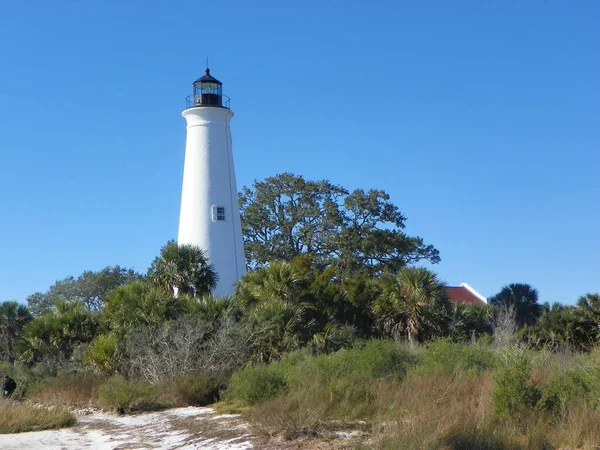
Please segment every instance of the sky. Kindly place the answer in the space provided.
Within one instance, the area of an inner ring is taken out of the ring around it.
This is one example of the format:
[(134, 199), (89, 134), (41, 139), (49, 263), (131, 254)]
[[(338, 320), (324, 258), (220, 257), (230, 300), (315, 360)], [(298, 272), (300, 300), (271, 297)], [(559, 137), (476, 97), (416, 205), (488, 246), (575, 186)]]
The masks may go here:
[(238, 187), (287, 171), (312, 180), (327, 179), (345, 188), (384, 189), (407, 218), (406, 233), (420, 236), (439, 250), (442, 262), (432, 267), (450, 286), (466, 282), (488, 297), (510, 282), (525, 282), (538, 289), (541, 301), (572, 303), (582, 294), (599, 291), (600, 217), (600, 3), (595, 0), (466, 1), (310, 0), (256, 0), (170, 1), (0, 0), (0, 301), (21, 300), (68, 276), (119, 264), (144, 273), (164, 243), (177, 235), (185, 140), (185, 122), (181, 115), (192, 82), (203, 74), (208, 57), (211, 74), (223, 82), (223, 93), (231, 97), (233, 146)]

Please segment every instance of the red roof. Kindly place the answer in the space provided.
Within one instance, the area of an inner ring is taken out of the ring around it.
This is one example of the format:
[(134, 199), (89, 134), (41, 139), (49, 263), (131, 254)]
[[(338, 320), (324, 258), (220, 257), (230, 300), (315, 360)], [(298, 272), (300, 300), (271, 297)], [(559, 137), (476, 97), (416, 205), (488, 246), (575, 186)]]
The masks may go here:
[(473, 289), (466, 286), (465, 287), (466, 283), (464, 283), (458, 287), (447, 287), (448, 296), (451, 303), (478, 304), (485, 304), (484, 297)]

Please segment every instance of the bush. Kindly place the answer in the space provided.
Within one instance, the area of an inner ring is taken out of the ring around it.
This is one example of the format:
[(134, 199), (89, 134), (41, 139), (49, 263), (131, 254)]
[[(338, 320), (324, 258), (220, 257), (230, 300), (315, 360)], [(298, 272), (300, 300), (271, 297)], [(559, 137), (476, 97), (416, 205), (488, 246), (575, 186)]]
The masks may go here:
[(104, 408), (117, 410), (116, 411), (121, 414), (128, 412), (139, 411), (157, 410), (171, 407), (168, 403), (159, 401), (161, 392), (159, 391), (158, 387), (144, 382), (128, 380), (121, 376), (114, 376), (108, 380), (98, 388), (100, 406)]
[(281, 363), (274, 363), (270, 365), (259, 365), (246, 368), (233, 374), (229, 386), (228, 396), (233, 399), (240, 399), (251, 405), (261, 403), (282, 393), (286, 392), (289, 388), (288, 383), (283, 373)]
[(531, 368), (528, 360), (525, 356), (516, 360), (514, 364), (503, 369), (495, 377), (496, 385), (493, 390), (492, 395), (494, 410), (499, 417), (507, 419), (521, 420), (530, 414), (536, 406), (541, 397), (541, 390), (536, 386), (531, 383), (530, 378)]
[(173, 383), (171, 389), (175, 399), (175, 404), (183, 406), (204, 406), (216, 402), (219, 398), (220, 384), (216, 377), (204, 373), (191, 373), (177, 378)]
[(457, 343), (447, 339), (440, 339), (428, 343), (420, 355), (419, 370), (425, 373), (432, 373), (440, 370), (446, 374), (450, 374), (460, 368), (470, 373), (477, 374), (489, 369), (492, 369), (498, 365), (498, 358), (494, 349), (485, 345)]
[(96, 337), (92, 342), (88, 348), (85, 357), (85, 362), (96, 370), (108, 374), (114, 374), (118, 367), (117, 357), (118, 341), (117, 336), (113, 334), (105, 334)]
[(586, 408), (598, 411), (600, 406), (600, 369), (593, 355), (577, 358), (566, 371), (555, 373), (550, 378), (543, 388), (543, 392), (538, 407), (550, 417), (555, 420), (566, 418), (571, 410), (578, 408)]
[[(0, 434), (15, 433), (41, 430), (65, 427), (74, 423), (74, 417), (70, 414), (66, 408), (52, 408), (54, 409), (41, 408), (21, 403), (14, 403), (10, 400), (0, 399)], [(6, 440), (10, 443), (10, 438)]]
[(371, 340), (363, 343), (355, 348), (317, 357), (312, 360), (307, 360), (307, 364), (315, 363), (318, 370), (323, 376), (331, 380), (347, 377), (365, 379), (387, 379), (402, 380), (409, 368), (417, 364), (417, 358), (414, 353), (389, 340)]

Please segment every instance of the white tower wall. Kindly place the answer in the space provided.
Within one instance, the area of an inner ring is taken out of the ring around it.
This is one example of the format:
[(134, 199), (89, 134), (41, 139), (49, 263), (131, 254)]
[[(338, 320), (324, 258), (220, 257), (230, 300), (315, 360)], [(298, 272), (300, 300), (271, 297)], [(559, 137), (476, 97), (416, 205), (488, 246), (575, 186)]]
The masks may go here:
[[(245, 272), (245, 261), (231, 141), (230, 120), (233, 114), (229, 109), (220, 107), (202, 106), (186, 109), (182, 114), (187, 122), (187, 132), (178, 240), (179, 245), (190, 244), (200, 247), (214, 266), (220, 280), (214, 292), (218, 296), (232, 295), (235, 284)], [(220, 208), (224, 208), (225, 215), (223, 220)]]

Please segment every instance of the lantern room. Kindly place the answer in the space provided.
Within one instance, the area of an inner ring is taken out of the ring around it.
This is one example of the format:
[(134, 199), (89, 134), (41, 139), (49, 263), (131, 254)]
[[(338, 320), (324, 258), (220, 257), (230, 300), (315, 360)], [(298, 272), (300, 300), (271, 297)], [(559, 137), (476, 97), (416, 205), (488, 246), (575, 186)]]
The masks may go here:
[(222, 95), (222, 83), (210, 74), (210, 69), (206, 67), (205, 75), (193, 82), (193, 95), (187, 98), (187, 107), (204, 107), (204, 106), (229, 108), (229, 98)]

